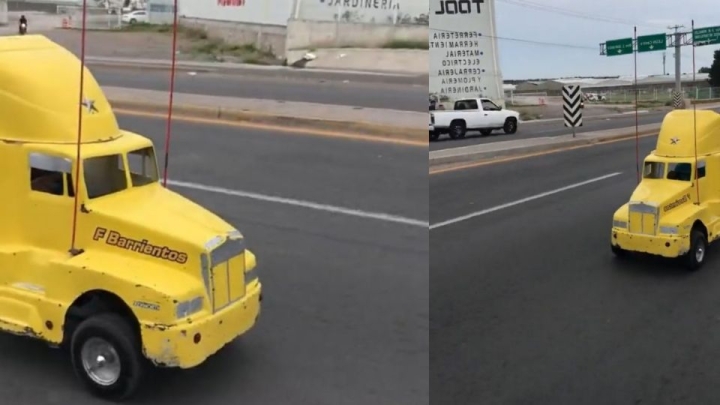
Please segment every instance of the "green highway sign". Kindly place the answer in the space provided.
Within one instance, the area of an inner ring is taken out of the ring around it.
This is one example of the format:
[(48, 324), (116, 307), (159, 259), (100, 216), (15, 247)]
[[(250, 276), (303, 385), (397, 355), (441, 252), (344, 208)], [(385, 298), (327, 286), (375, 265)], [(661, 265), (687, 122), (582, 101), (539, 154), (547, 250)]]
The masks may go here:
[(606, 41), (606, 55), (609, 56), (625, 55), (633, 52), (633, 38), (623, 38), (625, 39), (612, 40)]
[(637, 52), (646, 52), (657, 51), (666, 49), (666, 34), (652, 34), (654, 35), (639, 36), (637, 39)]
[(695, 46), (699, 46), (716, 44), (720, 44), (720, 26), (712, 27), (700, 28), (693, 30), (693, 43)]

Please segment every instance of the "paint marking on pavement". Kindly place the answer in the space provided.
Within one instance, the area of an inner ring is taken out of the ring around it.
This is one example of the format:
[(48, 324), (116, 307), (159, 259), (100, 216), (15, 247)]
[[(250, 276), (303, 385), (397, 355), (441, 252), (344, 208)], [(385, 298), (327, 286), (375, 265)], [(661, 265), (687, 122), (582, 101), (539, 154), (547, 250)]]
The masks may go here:
[(542, 193), (518, 200), (497, 206), (480, 211), (459, 217), (431, 225), (430, 230), (453, 224), (470, 219), (515, 206), (552, 195), (597, 182), (620, 175), (623, 172), (617, 172), (609, 174), (577, 183), (560, 188)]
[[(333, 138), (397, 144), (411, 146), (428, 147), (428, 141), (417, 141), (402, 139), (388, 138), (344, 132), (286, 126), (243, 122), (212, 118), (203, 118), (173, 114), (173, 121), (180, 121), (202, 125), (216, 125), (240, 128), (250, 128), (265, 131), (270, 131), (294, 134), (301, 134)], [(155, 119), (167, 119), (167, 114), (148, 112), (127, 109), (115, 108), (113, 110), (116, 114), (141, 117)]]
[(327, 212), (383, 221), (427, 228), (429, 223), (418, 220), (390, 214), (371, 212), (299, 200), (261, 194), (206, 185), (195, 183), (171, 180), (167, 180), (168, 185), (227, 195), (238, 197), (301, 207)]

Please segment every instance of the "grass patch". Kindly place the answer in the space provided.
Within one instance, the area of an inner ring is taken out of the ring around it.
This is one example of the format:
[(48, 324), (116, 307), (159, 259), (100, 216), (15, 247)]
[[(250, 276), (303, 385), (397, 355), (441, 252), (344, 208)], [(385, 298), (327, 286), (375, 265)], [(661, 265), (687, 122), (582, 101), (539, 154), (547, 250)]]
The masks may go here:
[(189, 46), (189, 52), (201, 58), (227, 61), (234, 61), (244, 63), (266, 65), (273, 64), (276, 57), (270, 52), (259, 49), (251, 44), (240, 45), (227, 43), (219, 39), (209, 38), (211, 39), (197, 40)]
[[(179, 46), (181, 52), (189, 54), (197, 59), (217, 61), (229, 61), (233, 62), (268, 65), (277, 63), (275, 55), (270, 52), (256, 48), (253, 44), (240, 45), (227, 43), (219, 38), (211, 38), (204, 29), (178, 25), (178, 36), (184, 41)], [(130, 25), (124, 25), (120, 31), (129, 32), (172, 34), (173, 26), (169, 24), (157, 24), (138, 23)]]

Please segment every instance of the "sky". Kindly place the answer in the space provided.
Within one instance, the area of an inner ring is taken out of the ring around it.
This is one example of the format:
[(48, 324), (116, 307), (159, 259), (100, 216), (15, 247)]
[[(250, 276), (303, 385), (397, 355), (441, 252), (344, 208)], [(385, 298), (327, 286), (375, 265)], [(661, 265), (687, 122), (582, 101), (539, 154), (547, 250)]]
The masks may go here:
[[(500, 66), (504, 80), (515, 80), (552, 77), (634, 75), (634, 58), (632, 54), (609, 57), (600, 55), (599, 44), (608, 40), (633, 37), (633, 26), (637, 24), (637, 36), (673, 32), (668, 26), (683, 25), (682, 32), (690, 32), (693, 18), (696, 28), (720, 26), (720, 0), (495, 0), (496, 30)], [(663, 51), (638, 53), (637, 60), (638, 75), (663, 74)], [(695, 47), (695, 61), (697, 69), (711, 65), (714, 50), (720, 50), (720, 45)], [(681, 51), (681, 69), (683, 73), (693, 74), (693, 46), (682, 46)], [(665, 74), (675, 75), (674, 48), (666, 50)], [(522, 41), (542, 42), (543, 44), (531, 43)]]

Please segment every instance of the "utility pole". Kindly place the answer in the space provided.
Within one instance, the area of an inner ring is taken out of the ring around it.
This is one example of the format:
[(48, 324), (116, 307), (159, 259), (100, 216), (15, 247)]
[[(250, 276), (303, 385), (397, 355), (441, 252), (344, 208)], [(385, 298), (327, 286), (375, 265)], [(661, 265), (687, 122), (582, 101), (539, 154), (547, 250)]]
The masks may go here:
[(666, 54), (667, 53), (663, 52), (663, 76), (667, 75), (666, 74)]
[(685, 28), (681, 25), (676, 25), (668, 27), (670, 29), (674, 29), (675, 31), (674, 35), (675, 37), (674, 43), (675, 47), (675, 90), (679, 95), (681, 92), (681, 50), (682, 42), (681, 44), (682, 37), (682, 33), (678, 32), (680, 28)]

